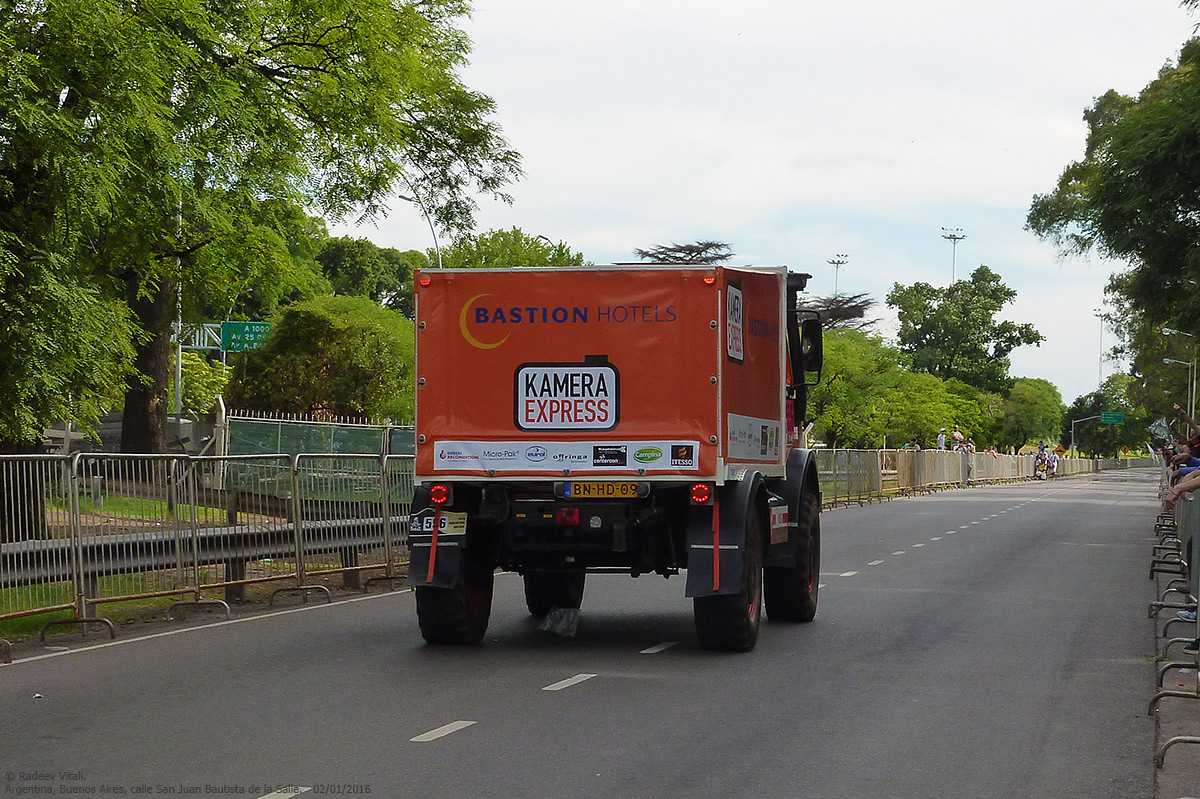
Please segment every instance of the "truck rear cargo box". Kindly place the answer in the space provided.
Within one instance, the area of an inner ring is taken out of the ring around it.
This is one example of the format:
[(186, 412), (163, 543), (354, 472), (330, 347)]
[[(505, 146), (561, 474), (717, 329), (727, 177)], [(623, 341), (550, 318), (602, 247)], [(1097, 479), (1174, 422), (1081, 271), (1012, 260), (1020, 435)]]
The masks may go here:
[(783, 327), (786, 297), (778, 268), (640, 266), (564, 269), (427, 271), (417, 280), (417, 478), (476, 478), (551, 475), (638, 475), (648, 479), (684, 476), (722, 480), (730, 466), (752, 462), (774, 472), (782, 468), (785, 444)]

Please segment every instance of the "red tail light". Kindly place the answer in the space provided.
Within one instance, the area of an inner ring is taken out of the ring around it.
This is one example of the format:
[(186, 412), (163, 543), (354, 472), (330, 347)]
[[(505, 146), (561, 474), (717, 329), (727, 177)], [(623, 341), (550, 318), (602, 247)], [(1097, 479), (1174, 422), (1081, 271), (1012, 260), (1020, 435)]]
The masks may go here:
[(560, 526), (579, 526), (580, 512), (579, 508), (563, 508), (556, 511), (556, 523)]
[(713, 497), (712, 486), (706, 483), (694, 483), (691, 488), (691, 502), (694, 504), (711, 504)]
[(442, 505), (447, 503), (450, 498), (450, 490), (448, 485), (444, 484), (433, 484), (430, 489), (430, 501), (435, 505)]

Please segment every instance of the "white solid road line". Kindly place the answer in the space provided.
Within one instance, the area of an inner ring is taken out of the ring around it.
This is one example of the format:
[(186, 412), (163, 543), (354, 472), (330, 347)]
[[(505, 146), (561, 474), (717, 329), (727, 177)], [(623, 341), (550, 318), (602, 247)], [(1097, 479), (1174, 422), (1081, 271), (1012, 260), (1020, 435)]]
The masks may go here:
[(542, 690), (547, 691), (558, 691), (583, 682), (597, 676), (596, 674), (586, 673), (581, 673), (569, 678), (544, 687)]
[(476, 724), (476, 721), (464, 721), (460, 720), (447, 724), (435, 729), (409, 739), (412, 742), (427, 742), (435, 740), (451, 734)]
[(655, 654), (677, 645), (678, 642), (672, 641), (668, 641), (653, 646), (640, 651), (640, 654)]

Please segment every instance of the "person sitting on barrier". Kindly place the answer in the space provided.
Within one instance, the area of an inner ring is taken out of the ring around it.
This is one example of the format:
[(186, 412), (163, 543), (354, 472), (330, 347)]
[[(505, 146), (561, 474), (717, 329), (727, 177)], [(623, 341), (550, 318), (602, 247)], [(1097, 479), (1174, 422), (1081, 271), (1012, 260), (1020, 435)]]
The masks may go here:
[(1200, 487), (1200, 470), (1193, 471), (1179, 479), (1166, 493), (1163, 501), (1164, 509), (1168, 511), (1172, 510), (1177, 500), (1184, 494), (1190, 493)]
[(916, 435), (910, 439), (910, 441), (903, 446), (902, 449), (909, 450), (915, 450), (919, 451), (921, 448), (919, 444)]

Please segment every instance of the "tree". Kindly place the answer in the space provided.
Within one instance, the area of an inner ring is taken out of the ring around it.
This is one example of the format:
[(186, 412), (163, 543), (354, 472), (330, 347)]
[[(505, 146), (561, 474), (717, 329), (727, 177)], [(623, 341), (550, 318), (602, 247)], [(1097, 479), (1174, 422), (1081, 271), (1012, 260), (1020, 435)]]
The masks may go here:
[(876, 305), (876, 301), (863, 292), (859, 294), (839, 294), (828, 297), (817, 297), (807, 298), (802, 305), (806, 308), (818, 311), (821, 315), (823, 329), (843, 328), (865, 331), (871, 330), (878, 320), (866, 319), (866, 314)]
[(647, 249), (635, 249), (634, 253), (640, 260), (662, 264), (696, 264), (717, 265), (727, 263), (734, 255), (729, 244), (715, 241), (700, 241), (690, 244), (655, 245)]
[(944, 290), (922, 282), (906, 287), (895, 283), (887, 298), (888, 306), (897, 309), (900, 324), (899, 339), (900, 349), (912, 356), (913, 370), (927, 372), (943, 379), (957, 378), (982, 391), (1005, 392), (1009, 385), (1009, 353), (1018, 346), (1041, 343), (1043, 338), (1032, 325), (996, 320), (997, 314), (1016, 297), (1016, 292), (1004, 285), (999, 276), (982, 264), (972, 274), (969, 280), (959, 280)]
[(479, 235), (462, 234), (442, 252), (443, 266), (447, 268), (495, 268), (573, 266), (583, 265), (585, 261), (582, 252), (573, 252), (565, 242), (551, 243), (542, 236), (528, 236), (516, 226), (509, 230), (492, 230)]
[(412, 379), (414, 334), (411, 320), (364, 297), (327, 297), (288, 305), (274, 318), (271, 332), (262, 348), (245, 352), (235, 364), (226, 394), (231, 405), (242, 409), (278, 411), (333, 416), (349, 416), (410, 421), (413, 415), (414, 389)]
[[(1130, 387), (1136, 384), (1136, 379), (1129, 375), (1117, 373), (1106, 378), (1100, 389), (1077, 398), (1062, 419), (1061, 441), (1070, 443), (1072, 422), (1084, 419), (1075, 425), (1076, 446), (1081, 451), (1089, 453), (1093, 457), (1116, 456), (1123, 447), (1142, 451), (1152, 439), (1149, 414), (1130, 399)], [(1104, 412), (1121, 412), (1124, 416), (1122, 424), (1101, 424), (1098, 417)]]
[(1020, 377), (1016, 379), (1002, 405), (1002, 420), (997, 437), (997, 443), (1003, 448), (1019, 449), (1030, 441), (1052, 441), (1057, 440), (1065, 408), (1059, 391), (1056, 386), (1044, 379)]
[(1027, 229), (1055, 244), (1064, 256), (1092, 251), (1128, 263), (1129, 269), (1110, 284), (1110, 290), (1126, 297), (1155, 324), (1170, 323), (1180, 328), (1200, 315), (1200, 196), (1195, 190), (1200, 170), (1200, 38), (1184, 44), (1177, 65), (1164, 67), (1135, 99), (1111, 90), (1102, 94), (1084, 114), (1088, 132), (1083, 158), (1065, 167), (1052, 193), (1035, 195), (1027, 219)]
[(931, 443), (939, 428), (957, 422), (969, 433), (974, 433), (982, 415), (978, 403), (970, 396), (975, 390), (958, 383), (968, 395), (956, 394), (942, 381), (928, 374), (914, 374), (905, 368), (905, 356), (878, 336), (855, 330), (835, 329), (825, 333), (823, 380), (809, 392), (809, 415), (814, 421), (814, 437), (831, 447), (876, 448), (888, 443), (896, 446), (915, 437), (927, 444)]
[(398, 310), (411, 318), (413, 314), (412, 295), (412, 276), (414, 268), (428, 268), (428, 261), (420, 251), (403, 252), (393, 249), (379, 247), (366, 239), (342, 237), (327, 240), (316, 258), (336, 294), (369, 297), (385, 306)]
[[(445, 231), (471, 228), (474, 190), (508, 199), (501, 189), (519, 174), (519, 156), (508, 147), (494, 121), (491, 98), (466, 89), (456, 74), (467, 58), (468, 40), (454, 24), (468, 9), (461, 0), (426, 0), (422, 2), (307, 0), (298, 4), (261, 0), (182, 0), (168, 4), (130, 4), (121, 0), (62, 0), (18, 5), (0, 19), (0, 192), (12, 213), (4, 220), (8, 251), (24, 259), (36, 251), (69, 259), (104, 296), (122, 299), (135, 322), (136, 375), (126, 385), (124, 450), (164, 451), (170, 330), (179, 292), (205, 297), (227, 279), (212, 267), (240, 245), (253, 221), (253, 203), (263, 197), (303, 204), (335, 219), (360, 211), (369, 216), (385, 212), (384, 199), (397, 183), (420, 197)], [(269, 267), (279, 251), (258, 248)]]

